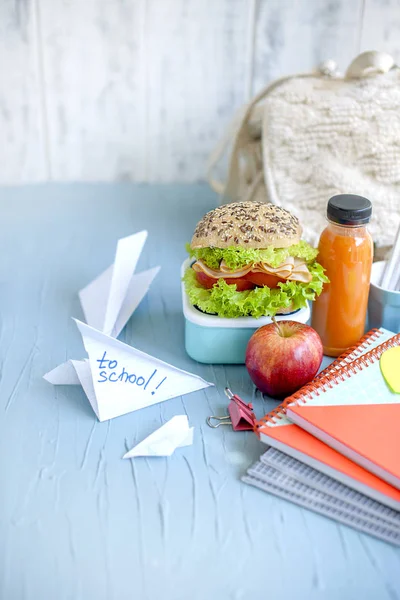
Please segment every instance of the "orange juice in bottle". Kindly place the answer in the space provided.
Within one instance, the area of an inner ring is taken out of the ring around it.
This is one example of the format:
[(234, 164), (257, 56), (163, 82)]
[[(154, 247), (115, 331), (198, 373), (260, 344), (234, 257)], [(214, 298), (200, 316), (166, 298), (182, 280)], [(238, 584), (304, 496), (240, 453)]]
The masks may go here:
[(322, 293), (313, 304), (312, 319), (312, 326), (319, 334), (322, 340), (325, 355), (337, 356), (356, 343), (364, 333), (367, 309), (373, 251), (372, 239), (366, 228), (371, 216), (372, 206), (368, 199), (357, 195), (343, 194), (332, 197), (329, 201), (327, 209), (328, 225), (321, 235), (318, 247), (319, 251), (318, 260), (326, 270), (330, 283), (325, 284)]

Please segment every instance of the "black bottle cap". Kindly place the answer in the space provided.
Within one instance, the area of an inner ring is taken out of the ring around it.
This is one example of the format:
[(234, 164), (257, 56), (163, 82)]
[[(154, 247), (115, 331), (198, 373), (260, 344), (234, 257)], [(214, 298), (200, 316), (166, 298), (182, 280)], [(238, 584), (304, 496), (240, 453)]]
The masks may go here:
[(361, 196), (349, 194), (341, 194), (332, 197), (328, 202), (327, 209), (327, 216), (330, 221), (340, 224), (352, 226), (365, 224), (369, 222), (372, 212), (372, 203), (366, 198)]

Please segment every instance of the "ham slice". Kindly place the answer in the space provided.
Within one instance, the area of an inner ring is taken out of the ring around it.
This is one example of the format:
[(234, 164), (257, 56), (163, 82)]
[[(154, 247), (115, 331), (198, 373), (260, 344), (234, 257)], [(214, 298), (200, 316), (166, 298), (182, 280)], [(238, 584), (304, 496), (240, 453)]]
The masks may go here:
[(222, 260), (220, 264), (220, 271), (225, 274), (229, 274), (229, 277), (231, 277), (235, 274), (241, 272), (239, 273), (245, 272), (247, 273), (252, 270), (253, 266), (253, 263), (250, 263), (239, 269), (233, 270), (229, 268), (226, 264), (224, 260)]
[(259, 264), (258, 264), (253, 266), (252, 271), (257, 273), (261, 273), (273, 275), (282, 279), (285, 279), (289, 277), (293, 270), (289, 268), (285, 269), (270, 269), (265, 267), (267, 266)]
[(312, 280), (312, 276), (308, 269), (307, 264), (302, 259), (296, 258), (294, 260), (294, 265), (293, 270), (291, 274), (287, 279), (292, 281), (296, 281), (304, 283), (308, 283)]
[(261, 272), (269, 274), (274, 275), (283, 279), (285, 279), (289, 277), (293, 270), (294, 264), (294, 257), (288, 257), (277, 267), (272, 267), (266, 263), (259, 263), (256, 268), (261, 270), (258, 272)]
[(266, 270), (271, 273), (275, 273), (279, 271), (279, 270), (283, 270), (292, 269), (295, 263), (296, 258), (289, 256), (277, 267), (274, 268), (266, 263), (261, 263)]
[(223, 277), (227, 277), (229, 274), (229, 278), (238, 278), (242, 277), (248, 273), (252, 270), (252, 265), (247, 266), (241, 270), (231, 271), (220, 271), (222, 270), (217, 271), (210, 268), (201, 260), (199, 260), (191, 266), (195, 271), (204, 273), (210, 277), (217, 279)]
[(230, 279), (243, 277), (251, 271), (257, 273), (263, 273), (273, 275), (282, 279), (307, 283), (312, 280), (312, 276), (308, 269), (306, 262), (300, 258), (288, 257), (277, 267), (272, 267), (266, 263), (249, 264), (239, 269), (233, 270), (229, 269), (224, 261), (221, 262), (219, 271), (209, 268), (201, 259), (194, 263), (192, 268), (197, 272), (203, 272), (208, 276), (215, 279), (225, 277)]

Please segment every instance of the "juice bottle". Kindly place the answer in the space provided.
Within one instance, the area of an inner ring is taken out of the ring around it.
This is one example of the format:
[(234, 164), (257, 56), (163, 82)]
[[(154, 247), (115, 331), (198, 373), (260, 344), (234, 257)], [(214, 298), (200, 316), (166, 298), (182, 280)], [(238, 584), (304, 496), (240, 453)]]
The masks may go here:
[(319, 252), (317, 260), (326, 270), (330, 283), (324, 285), (323, 292), (313, 304), (312, 325), (321, 337), (325, 354), (329, 356), (337, 356), (356, 343), (364, 333), (370, 281), (370, 275), (373, 256), (373, 246), (371, 237), (366, 228), (371, 216), (372, 206), (370, 200), (356, 195), (345, 194), (332, 197), (328, 202), (327, 211), (328, 225), (321, 235), (318, 248)]

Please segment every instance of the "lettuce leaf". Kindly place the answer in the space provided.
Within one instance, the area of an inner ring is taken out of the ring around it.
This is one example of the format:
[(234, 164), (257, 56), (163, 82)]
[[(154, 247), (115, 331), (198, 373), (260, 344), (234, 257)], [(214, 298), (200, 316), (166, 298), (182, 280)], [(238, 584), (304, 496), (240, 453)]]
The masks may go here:
[(227, 318), (234, 318), (242, 316), (251, 316), (257, 318), (264, 316), (274, 316), (282, 309), (292, 305), (293, 310), (305, 307), (308, 300), (312, 301), (322, 292), (323, 284), (329, 281), (325, 274), (322, 266), (315, 262), (308, 267), (313, 277), (311, 282), (305, 283), (290, 281), (278, 284), (278, 288), (271, 289), (266, 286), (247, 291), (237, 292), (235, 284), (227, 284), (221, 277), (211, 290), (203, 288), (197, 281), (195, 273), (190, 266), (186, 271), (184, 277), (185, 288), (191, 303), (205, 313), (213, 314)]
[(318, 253), (318, 249), (312, 248), (306, 241), (302, 240), (298, 244), (285, 248), (275, 248), (271, 246), (264, 249), (255, 249), (238, 247), (232, 246), (224, 249), (212, 247), (191, 249), (190, 243), (186, 245), (186, 249), (189, 253), (190, 257), (203, 260), (207, 266), (213, 269), (218, 269), (222, 258), (230, 269), (236, 269), (251, 263), (264, 262), (273, 267), (279, 266), (283, 260), (290, 256), (302, 258), (307, 262), (314, 261)]

